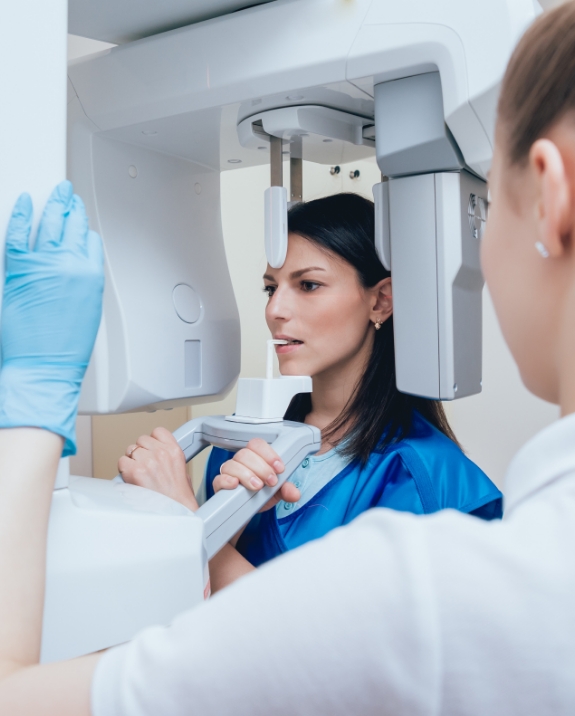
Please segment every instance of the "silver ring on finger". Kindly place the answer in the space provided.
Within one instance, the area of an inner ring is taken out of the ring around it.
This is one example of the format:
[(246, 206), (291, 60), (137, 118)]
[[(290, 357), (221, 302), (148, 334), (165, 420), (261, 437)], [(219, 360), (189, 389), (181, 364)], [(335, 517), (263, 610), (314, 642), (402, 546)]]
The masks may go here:
[(136, 450), (142, 446), (136, 445), (135, 447), (131, 449), (127, 455), (128, 457), (133, 459), (133, 455)]

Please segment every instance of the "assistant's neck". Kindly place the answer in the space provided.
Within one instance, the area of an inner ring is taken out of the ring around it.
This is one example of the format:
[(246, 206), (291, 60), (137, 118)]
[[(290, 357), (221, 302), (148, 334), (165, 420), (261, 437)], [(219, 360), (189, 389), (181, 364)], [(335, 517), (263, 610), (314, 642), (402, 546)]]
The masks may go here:
[(560, 318), (558, 329), (559, 337), (556, 359), (558, 386), (558, 399), (562, 417), (575, 412), (575, 290), (575, 284), (568, 295)]

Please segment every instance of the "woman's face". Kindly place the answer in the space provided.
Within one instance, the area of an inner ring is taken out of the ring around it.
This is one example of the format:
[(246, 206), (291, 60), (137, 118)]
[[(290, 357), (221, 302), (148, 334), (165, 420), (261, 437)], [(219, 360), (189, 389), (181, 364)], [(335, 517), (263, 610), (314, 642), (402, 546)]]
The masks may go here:
[(486, 230), (482, 244), (482, 266), (503, 334), (517, 364), (524, 384), (531, 392), (548, 401), (558, 402), (558, 392), (555, 349), (557, 341), (557, 318), (562, 282), (560, 276), (552, 276), (556, 267), (550, 259), (542, 258), (535, 245), (541, 240), (541, 186), (536, 174), (530, 166), (523, 168), (509, 168), (506, 162), (502, 140), (499, 135), (489, 179), (491, 202)]
[(320, 249), (313, 243), (295, 234), (289, 234), (287, 255), (284, 265), (280, 269), (267, 268), (264, 283), (269, 299), (266, 309), (266, 321), (274, 339), (285, 339), (291, 342), (287, 345), (275, 346), (282, 375), (308, 375), (315, 377), (330, 371), (344, 369), (349, 365), (366, 359), (371, 350), (373, 338), (373, 309), (377, 302), (377, 290), (365, 289), (360, 285), (356, 271), (352, 266), (336, 255)]

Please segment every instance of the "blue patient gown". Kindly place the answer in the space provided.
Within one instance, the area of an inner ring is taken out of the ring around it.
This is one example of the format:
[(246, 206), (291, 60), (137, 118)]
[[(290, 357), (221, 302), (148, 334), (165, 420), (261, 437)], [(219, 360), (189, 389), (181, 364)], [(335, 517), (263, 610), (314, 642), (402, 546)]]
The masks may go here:
[[(414, 412), (412, 430), (407, 437), (372, 453), (364, 466), (356, 459), (338, 473), (305, 504), (286, 517), (278, 518), (276, 508), (257, 514), (247, 525), (236, 546), (239, 552), (255, 567), (277, 556), (309, 541), (323, 536), (333, 529), (346, 524), (370, 508), (383, 507), (419, 514), (429, 514), (445, 508), (451, 508), (488, 520), (502, 517), (502, 494), (480, 468), (467, 458), (456, 444), (422, 417), (419, 413)], [(219, 448), (213, 448), (206, 469), (206, 494), (209, 499), (213, 494), (213, 480), (219, 474), (220, 466), (234, 454)]]

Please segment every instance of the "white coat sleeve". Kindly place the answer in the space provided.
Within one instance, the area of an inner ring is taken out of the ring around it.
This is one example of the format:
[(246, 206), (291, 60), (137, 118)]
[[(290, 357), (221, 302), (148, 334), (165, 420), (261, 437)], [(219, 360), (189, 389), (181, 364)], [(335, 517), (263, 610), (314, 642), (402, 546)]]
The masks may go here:
[(195, 714), (222, 716), (316, 715), (343, 716), (367, 714), (416, 716), (436, 713), (441, 695), (441, 670), (439, 625), (424, 520), (405, 513), (376, 508), (351, 524), (276, 560), (244, 578), (200, 606), (179, 616), (169, 628), (148, 628), (128, 644), (110, 650), (100, 659), (92, 685), (92, 716), (181, 716)]

